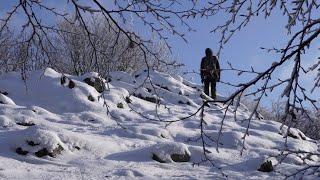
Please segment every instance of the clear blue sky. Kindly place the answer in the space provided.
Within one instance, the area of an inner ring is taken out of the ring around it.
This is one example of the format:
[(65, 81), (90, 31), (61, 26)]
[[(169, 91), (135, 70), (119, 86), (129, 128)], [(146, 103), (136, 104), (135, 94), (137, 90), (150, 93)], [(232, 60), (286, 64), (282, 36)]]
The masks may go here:
[[(279, 60), (277, 55), (273, 54), (269, 54), (262, 50), (260, 50), (260, 47), (265, 47), (269, 48), (276, 47), (280, 48), (284, 46), (288, 39), (287, 33), (284, 28), (287, 19), (278, 11), (274, 11), (273, 15), (266, 20), (262, 16), (254, 18), (248, 26), (236, 34), (225, 46), (220, 57), (220, 63), (223, 69), (227, 67), (227, 61), (231, 62), (235, 68), (248, 69), (252, 66), (257, 70), (265, 70), (273, 62)], [(210, 47), (215, 53), (218, 48), (218, 34), (209, 33), (213, 27), (222, 23), (225, 19), (225, 17), (220, 16), (207, 19), (195, 19), (190, 22), (197, 32), (192, 32), (187, 34), (188, 44), (178, 38), (171, 38), (169, 41), (173, 48), (173, 54), (179, 58), (185, 65), (187, 70), (194, 70), (198, 71), (201, 58), (203, 57), (205, 48)], [(227, 71), (222, 73), (222, 81), (239, 82), (244, 82), (249, 80), (253, 77), (244, 76), (238, 77), (233, 73)], [(320, 55), (318, 48), (320, 44), (319, 39), (315, 44), (314, 49), (311, 49), (305, 57), (306, 64), (311, 65)], [(16, 1), (8, 0), (0, 0), (0, 13), (1, 17), (12, 5)], [(276, 76), (283, 79), (291, 74), (290, 63), (287, 66), (277, 71)], [(235, 89), (219, 84), (218, 85), (218, 93), (225, 95), (229, 94)], [(311, 87), (313, 84), (313, 79), (315, 75), (313, 76), (308, 76), (303, 78), (303, 83), (305, 87)], [(64, 4), (67, 1), (47, 1), (57, 7), (66, 8)], [(275, 91), (271, 99), (275, 101), (279, 97), (280, 91)], [(194, 82), (200, 83), (200, 79), (198, 75), (194, 75), (193, 78)], [(319, 89), (313, 93), (313, 97), (318, 98), (320, 93)], [(48, 16), (46, 21), (53, 21)], [(19, 18), (15, 22), (19, 25)], [(136, 28), (141, 30), (141, 27)], [(144, 27), (142, 31), (145, 31)]]

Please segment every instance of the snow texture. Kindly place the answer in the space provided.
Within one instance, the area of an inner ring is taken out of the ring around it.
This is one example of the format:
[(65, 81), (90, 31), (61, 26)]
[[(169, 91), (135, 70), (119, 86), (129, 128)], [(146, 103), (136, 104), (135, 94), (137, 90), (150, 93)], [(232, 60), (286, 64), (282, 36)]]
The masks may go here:
[[(214, 166), (209, 163), (204, 163), (199, 166), (192, 166), (204, 158), (202, 145), (199, 140), (200, 128), (200, 119), (199, 114), (175, 123), (166, 123), (165, 121), (175, 120), (193, 114), (204, 101), (199, 97), (203, 94), (201, 86), (188, 81), (177, 75), (172, 75), (151, 71), (142, 70), (132, 75), (122, 72), (112, 72), (105, 82), (108, 89), (101, 94), (93, 87), (84, 82), (84, 78), (98, 78), (98, 73), (88, 73), (82, 76), (64, 75), (68, 77), (62, 81), (61, 74), (49, 68), (42, 71), (29, 72), (27, 81), (23, 83), (19, 73), (11, 72), (0, 76), (0, 91), (8, 94), (0, 94), (0, 150), (0, 179), (48, 179), (228, 179), (283, 179), (284, 175), (278, 172), (290, 173), (305, 166), (305, 163), (314, 164), (319, 163), (319, 156), (306, 157), (291, 155), (276, 167), (277, 172), (263, 173), (257, 170), (266, 159), (276, 163), (280, 160), (271, 156), (279, 155), (280, 150), (285, 148), (284, 139), (288, 132), (288, 138), (287, 147), (293, 150), (301, 150), (309, 152), (319, 152), (317, 142), (307, 137), (299, 130), (292, 128), (288, 131), (286, 125), (281, 129), (281, 123), (265, 120), (252, 120), (243, 155), (240, 155), (244, 133), (248, 124), (244, 121), (250, 114), (249, 110), (242, 104), (237, 105), (239, 120), (235, 121), (232, 112), (237, 107), (231, 107), (227, 113), (222, 135), (219, 144), (219, 152), (216, 151), (216, 143), (208, 144), (207, 150), (212, 153), (206, 154), (213, 160)], [(206, 108), (204, 119), (207, 124), (204, 129), (212, 139), (217, 139), (221, 120), (224, 115), (223, 104), (211, 104), (210, 108)], [(38, 157), (34, 154), (44, 148), (52, 152), (60, 146), (64, 149), (55, 157), (46, 156)], [(191, 156), (190, 162), (173, 162), (170, 156), (174, 154), (186, 154)], [(160, 163), (152, 159), (153, 153), (167, 163)], [(19, 147), (24, 151), (29, 152), (25, 155), (15, 153)], [(118, 103), (123, 103), (123, 108), (119, 108)], [(310, 175), (309, 179), (318, 178)], [(70, 82), (75, 83), (71, 87)]]

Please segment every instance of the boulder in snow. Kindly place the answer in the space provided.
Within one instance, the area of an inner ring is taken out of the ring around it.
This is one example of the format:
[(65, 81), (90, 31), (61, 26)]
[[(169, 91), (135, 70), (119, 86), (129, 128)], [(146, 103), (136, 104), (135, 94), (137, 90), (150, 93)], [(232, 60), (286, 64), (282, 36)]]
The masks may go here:
[(186, 153), (188, 152), (186, 150), (184, 154), (173, 154), (171, 155), (171, 159), (175, 162), (189, 162), (190, 160), (190, 154)]
[(105, 86), (103, 81), (99, 78), (97, 77), (93, 77), (89, 78), (90, 77), (86, 78), (83, 81), (89, 85), (93, 87), (100, 93), (101, 93), (105, 90)]
[(62, 75), (60, 79), (60, 82), (62, 86), (66, 86), (67, 84), (68, 88), (73, 89), (75, 86), (75, 82), (73, 81), (68, 77), (64, 75)]
[(74, 81), (70, 80), (68, 86), (71, 90), (72, 89), (76, 86), (75, 85)]
[(36, 156), (39, 157), (49, 156), (52, 157), (57, 157), (57, 155), (61, 154), (64, 149), (63, 148), (59, 143), (58, 146), (54, 149), (50, 151), (46, 148), (44, 148), (36, 152), (35, 153)]
[(49, 131), (45, 129), (42, 129), (36, 126), (33, 126), (21, 131), (21, 137), (20, 146), (16, 149), (16, 153), (23, 155), (30, 153), (28, 152), (33, 153), (38, 157), (42, 157), (46, 156), (55, 157), (60, 154), (61, 154), (63, 150), (65, 150), (63, 142), (60, 139), (54, 132)]
[(268, 160), (266, 162), (262, 163), (259, 169), (258, 170), (258, 171), (265, 172), (272, 172), (273, 170), (273, 168), (272, 161)]
[(91, 95), (89, 95), (88, 98), (89, 101), (94, 102), (95, 100), (95, 98)]
[(122, 104), (121, 102), (117, 104), (117, 107), (123, 109), (124, 107), (123, 102)]
[(176, 162), (189, 162), (190, 160), (191, 154), (186, 145), (179, 143), (160, 143), (162, 144), (158, 144), (154, 145), (151, 149), (152, 153), (152, 159), (161, 163)]
[(20, 147), (19, 147), (16, 149), (16, 153), (22, 155), (26, 155), (30, 152), (24, 150)]
[(132, 101), (130, 97), (128, 96), (126, 96), (125, 99), (126, 103), (129, 103), (127, 104), (132, 103)]

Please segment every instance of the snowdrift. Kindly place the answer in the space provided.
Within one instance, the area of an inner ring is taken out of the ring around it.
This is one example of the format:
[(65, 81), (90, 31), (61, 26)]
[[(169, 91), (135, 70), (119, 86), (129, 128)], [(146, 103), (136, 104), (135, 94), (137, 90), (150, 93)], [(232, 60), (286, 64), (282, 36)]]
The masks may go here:
[[(23, 179), (27, 177), (31, 179), (120, 179), (136, 178), (147, 179), (167, 179), (176, 178), (180, 179), (199, 178), (215, 179), (222, 178), (241, 179), (245, 178), (256, 179), (266, 178), (281, 179), (285, 175), (277, 172), (291, 173), (307, 164), (314, 164), (319, 163), (319, 156), (306, 157), (294, 155), (288, 155), (281, 164), (276, 166), (276, 172), (264, 173), (257, 170), (264, 161), (269, 160), (275, 165), (280, 159), (275, 158), (284, 147), (284, 136), (287, 131), (287, 126), (280, 129), (281, 123), (265, 120), (252, 120), (249, 135), (246, 140), (244, 153), (241, 157), (242, 138), (247, 126), (247, 121), (234, 121), (232, 111), (234, 107), (227, 113), (222, 135), (219, 144), (219, 152), (216, 151), (215, 143), (209, 144), (207, 148), (209, 158), (213, 159), (214, 167), (209, 163), (203, 163), (199, 166), (193, 166), (204, 158), (202, 145), (199, 140), (200, 128), (199, 114), (183, 120), (172, 123), (167, 122), (193, 114), (203, 102), (200, 96), (202, 92), (202, 86), (190, 82), (180, 77), (157, 72), (143, 70), (132, 75), (122, 72), (112, 72), (107, 80), (101, 79), (97, 73), (89, 73), (82, 76), (73, 76), (56, 72), (49, 68), (43, 71), (30, 72), (26, 83), (20, 79), (20, 73), (9, 73), (0, 75), (0, 179)], [(301, 131), (291, 128), (286, 148), (297, 151), (318, 152), (317, 142), (305, 136)], [(224, 112), (221, 108), (223, 104), (216, 103), (205, 109), (206, 132), (213, 139), (218, 137), (220, 125)], [(239, 119), (245, 119), (250, 113), (246, 107), (241, 105), (238, 110)]]

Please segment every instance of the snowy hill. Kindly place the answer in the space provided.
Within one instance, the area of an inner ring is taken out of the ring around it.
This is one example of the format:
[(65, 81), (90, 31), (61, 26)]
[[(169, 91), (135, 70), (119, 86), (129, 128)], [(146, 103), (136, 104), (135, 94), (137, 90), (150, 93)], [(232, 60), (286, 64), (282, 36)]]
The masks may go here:
[[(242, 138), (247, 126), (247, 121), (235, 121), (231, 110), (227, 112), (219, 147), (219, 152), (216, 151), (215, 143), (209, 144), (207, 156), (213, 160), (214, 166), (207, 162), (194, 166), (203, 159), (203, 147), (199, 139), (200, 129), (200, 120), (199, 113), (194, 116), (177, 122), (169, 123), (195, 113), (202, 103), (200, 96), (202, 92), (201, 86), (189, 82), (178, 76), (173, 76), (156, 72), (150, 72), (149, 79), (147, 71), (142, 71), (132, 76), (123, 72), (113, 72), (108, 80), (100, 80), (96, 73), (89, 73), (79, 77), (61, 74), (49, 68), (44, 71), (29, 72), (27, 84), (21, 80), (19, 73), (8, 73), (0, 76), (0, 179), (152, 179), (227, 179), (263, 179), (267, 178), (282, 179), (284, 175), (292, 173), (308, 164), (319, 163), (319, 156), (302, 157), (293, 154), (286, 157), (282, 163), (276, 166), (274, 171), (269, 173), (257, 171), (261, 164), (267, 160), (271, 160), (276, 165), (280, 158), (270, 157), (278, 155), (284, 144), (284, 137), (286, 127), (280, 130), (281, 123), (265, 120), (253, 120), (246, 142), (244, 152), (241, 157)], [(221, 108), (222, 104), (210, 104), (211, 108), (205, 108), (205, 131), (213, 139), (218, 137), (220, 125), (224, 112)], [(287, 144), (291, 150), (311, 152), (319, 152), (318, 147), (315, 141), (306, 137), (299, 130), (291, 129)], [(246, 118), (250, 113), (242, 104), (236, 113), (241, 117)], [(109, 88), (101, 94), (102, 82)], [(148, 83), (151, 78), (153, 84)], [(157, 107), (159, 100), (161, 105)]]

